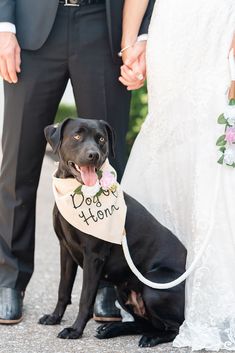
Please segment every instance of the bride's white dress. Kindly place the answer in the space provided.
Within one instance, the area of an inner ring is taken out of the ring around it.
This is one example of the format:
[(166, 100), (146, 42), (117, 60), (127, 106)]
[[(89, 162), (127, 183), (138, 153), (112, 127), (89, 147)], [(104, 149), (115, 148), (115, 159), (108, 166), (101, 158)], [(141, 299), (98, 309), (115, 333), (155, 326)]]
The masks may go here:
[[(235, 28), (235, 0), (157, 0), (150, 27), (148, 46), (148, 70), (149, 114), (134, 145), (122, 183), (124, 190), (141, 202), (163, 224), (172, 230), (188, 249), (187, 267), (198, 252), (210, 226), (210, 217), (215, 195), (216, 205), (214, 212), (212, 237), (204, 255), (197, 268), (186, 283), (186, 301), (185, 320), (173, 345), (178, 347), (189, 346), (196, 350), (200, 349), (217, 350), (222, 349), (235, 350), (235, 169), (217, 164), (219, 156), (215, 142), (222, 133), (223, 126), (217, 124), (217, 117), (222, 113), (225, 106), (226, 93), (230, 83), (230, 76), (227, 56)], [(216, 178), (221, 167), (220, 185), (216, 195)]]

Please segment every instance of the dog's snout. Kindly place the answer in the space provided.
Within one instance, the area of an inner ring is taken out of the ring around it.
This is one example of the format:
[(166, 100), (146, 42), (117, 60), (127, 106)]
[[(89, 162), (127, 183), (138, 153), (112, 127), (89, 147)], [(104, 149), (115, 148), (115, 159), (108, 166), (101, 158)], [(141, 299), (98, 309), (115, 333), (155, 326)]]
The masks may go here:
[(89, 161), (98, 161), (100, 156), (98, 152), (95, 152), (89, 151), (87, 156)]

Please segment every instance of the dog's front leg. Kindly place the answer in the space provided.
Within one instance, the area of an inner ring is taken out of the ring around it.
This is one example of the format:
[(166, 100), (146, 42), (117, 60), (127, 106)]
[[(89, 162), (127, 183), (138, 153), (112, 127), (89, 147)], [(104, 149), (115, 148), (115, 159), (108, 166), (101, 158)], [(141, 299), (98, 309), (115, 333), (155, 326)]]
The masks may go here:
[(92, 316), (93, 312), (93, 306), (98, 288), (99, 283), (105, 260), (103, 260), (92, 254), (88, 254), (84, 256), (83, 269), (83, 283), (80, 301), (79, 312), (76, 320), (72, 326), (65, 329), (59, 333), (58, 337), (64, 339), (76, 339), (81, 337), (84, 329), (87, 323)]
[(60, 323), (65, 311), (68, 304), (71, 304), (71, 295), (73, 286), (77, 271), (78, 266), (71, 256), (69, 252), (61, 240), (60, 242), (61, 267), (60, 286), (59, 284), (58, 299), (57, 304), (52, 314), (47, 314), (40, 318), (38, 323), (45, 325), (55, 325)]

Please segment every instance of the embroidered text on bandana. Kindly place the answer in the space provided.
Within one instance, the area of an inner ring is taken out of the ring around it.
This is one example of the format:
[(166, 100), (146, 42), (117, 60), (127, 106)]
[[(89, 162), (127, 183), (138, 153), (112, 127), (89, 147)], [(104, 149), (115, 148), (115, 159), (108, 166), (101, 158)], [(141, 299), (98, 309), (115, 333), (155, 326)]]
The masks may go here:
[[(121, 245), (124, 233), (127, 207), (126, 206), (122, 189), (115, 179), (115, 188), (105, 188), (100, 189), (100, 184), (98, 184), (97, 194), (95, 191), (95, 196), (92, 196), (92, 192), (89, 193), (89, 187), (85, 187), (88, 192), (86, 193), (75, 193), (75, 190), (82, 189), (84, 187), (74, 178), (63, 179), (55, 177), (55, 172), (53, 178), (53, 190), (56, 204), (63, 217), (74, 227), (85, 233), (106, 241)], [(115, 171), (111, 166), (107, 159), (101, 169), (102, 174), (111, 174), (116, 175)], [(97, 188), (97, 184), (96, 186), (90, 187), (90, 191), (95, 188)]]

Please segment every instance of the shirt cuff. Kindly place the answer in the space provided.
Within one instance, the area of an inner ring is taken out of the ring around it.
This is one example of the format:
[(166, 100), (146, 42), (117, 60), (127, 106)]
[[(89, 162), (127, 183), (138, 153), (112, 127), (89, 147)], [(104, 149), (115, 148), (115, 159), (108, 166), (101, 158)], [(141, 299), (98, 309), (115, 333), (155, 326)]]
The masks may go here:
[(137, 42), (143, 41), (147, 41), (148, 39), (148, 34), (142, 34), (137, 37)]
[(10, 32), (16, 34), (16, 29), (15, 25), (9, 22), (0, 22), (0, 32)]

